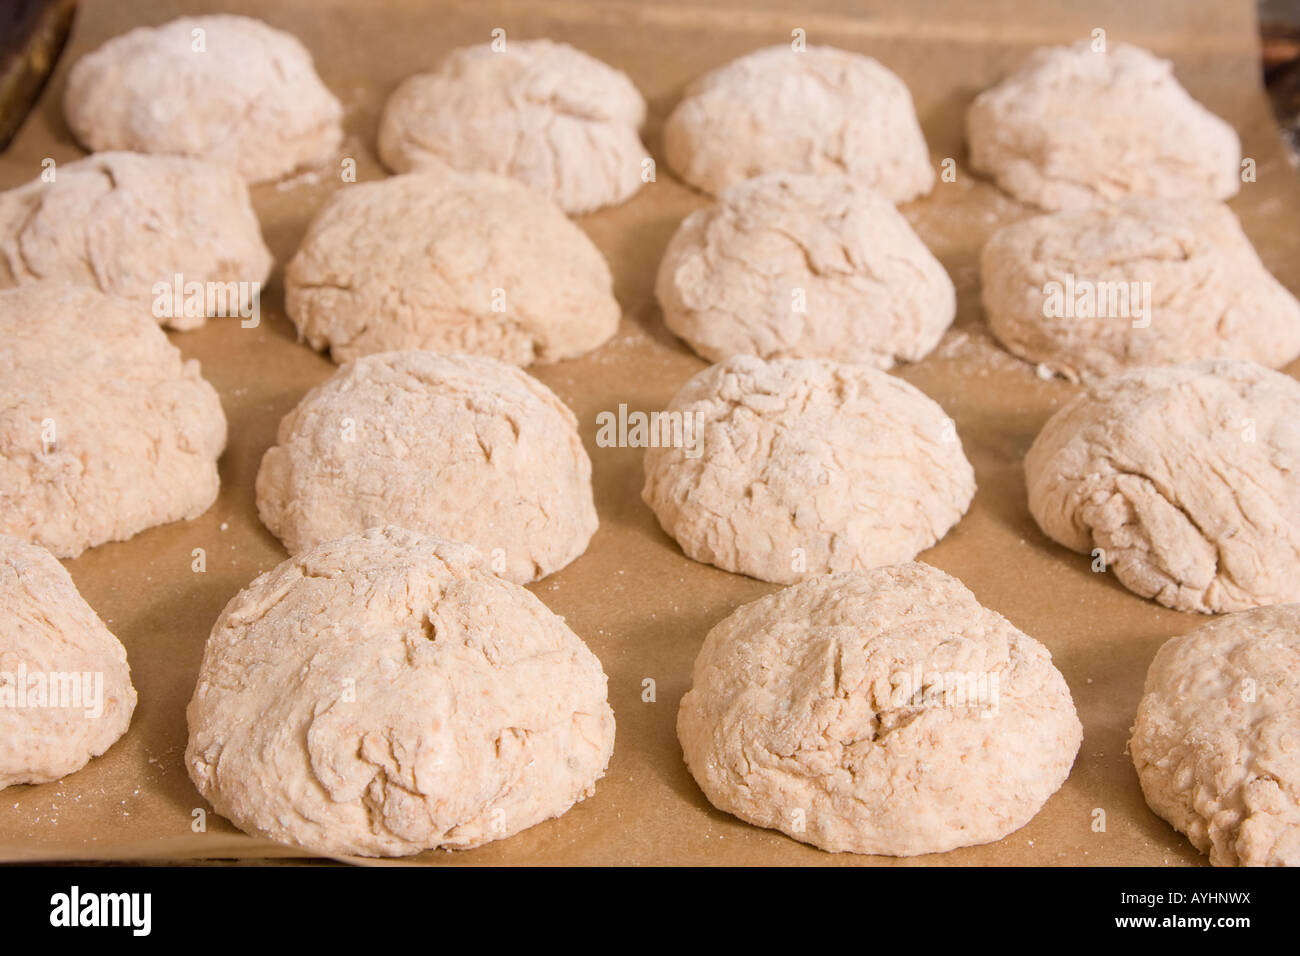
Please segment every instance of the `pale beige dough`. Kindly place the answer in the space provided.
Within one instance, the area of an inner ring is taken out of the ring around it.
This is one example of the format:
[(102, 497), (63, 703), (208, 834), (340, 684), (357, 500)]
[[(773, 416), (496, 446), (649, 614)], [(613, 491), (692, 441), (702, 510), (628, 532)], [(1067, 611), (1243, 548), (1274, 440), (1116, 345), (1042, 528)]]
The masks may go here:
[(217, 461), (226, 444), (226, 422), (216, 391), (201, 376), (198, 361), (184, 360), (143, 306), (85, 287), (45, 281), (0, 292), (0, 464), (0, 532), (45, 546), (59, 557), (75, 557), (88, 547), (128, 538), (155, 525), (199, 516), (214, 502), (219, 489)]
[(568, 810), (574, 803), (591, 795), (612, 754), (615, 724), (600, 663), (583, 642), (533, 595), (491, 573), (468, 546), (391, 527), (377, 528), (322, 544), (261, 575), (227, 604), (208, 641), (188, 715), (189, 741), (184, 759), (192, 780), (215, 810), (249, 833), (323, 854), (405, 856), (436, 847), (467, 848), (509, 836)]
[(486, 173), (447, 172), (406, 175), (339, 188), (317, 216), (286, 271), (286, 308), (300, 333), (314, 349), (329, 348), (332, 359), (340, 363), (374, 352), (412, 348), (481, 354), (520, 366), (574, 357), (595, 349), (614, 334), (621, 314), (607, 263), (590, 239), (550, 201), (515, 181)]
[(218, 15), (180, 18), (157, 27), (140, 27), (113, 38), (73, 64), (64, 98), (64, 115), (75, 137), (90, 150), (123, 150), (191, 156), (233, 166), (243, 178), (253, 183), (278, 178), (305, 166), (322, 164), (332, 157), (342, 141), (342, 107), (317, 76), (310, 54), (296, 37), (245, 16)]
[(1284, 374), (1241, 360), (1207, 360), (1183, 365), (1134, 370), (1093, 383), (1047, 420), (1024, 460), (1029, 509), (1044, 532), (1059, 544), (1102, 560), (1128, 589), (1177, 610), (1216, 613), (1300, 600), (1300, 406), (1300, 383)]
[(1147, 802), (1154, 811), (1182, 833), (1217, 866), (1248, 865), (1300, 866), (1300, 679), (1300, 604), (1287, 604), (1241, 612), (1218, 618), (1164, 644), (1151, 663), (1129, 746)]
[(170, 291), (154, 290), (160, 282), (170, 290), (180, 274), (182, 286), (191, 282), (227, 284), (225, 315), (241, 315), (252, 303), (253, 284), (260, 288), (270, 272), (272, 258), (262, 239), (245, 183), (228, 167), (185, 157), (106, 152), (56, 167), (52, 183), (38, 179), (0, 194), (0, 286), (9, 287), (43, 279), (57, 279), (98, 288), (143, 304), (163, 326), (184, 330), (201, 326), (206, 317), (175, 309)]
[(871, 57), (827, 46), (811, 46), (799, 53), (783, 45), (760, 49), (717, 68), (691, 83), (664, 126), (664, 147), (670, 168), (691, 185), (716, 196), (732, 184), (769, 172), (842, 174), (898, 203), (929, 192), (936, 178), (908, 88), (897, 76)]
[(1067, 686), (1046, 648), (982, 605), (960, 581), (920, 562), (813, 578), (740, 607), (710, 631), (695, 662), (692, 684), (679, 707), (677, 730), (687, 765), (711, 803), (728, 813), (830, 851), (910, 856), (996, 841), (1028, 823), (1067, 778), (1083, 732)]
[(0, 790), (15, 784), (37, 784), (55, 781), (84, 767), (90, 759), (105, 753), (128, 729), (137, 698), (131, 682), (125, 649), (81, 596), (66, 570), (47, 550), (0, 533)]
[[(1081, 377), (1113, 374), (1130, 368), (1218, 357), (1247, 359), (1277, 368), (1300, 356), (1300, 302), (1266, 270), (1230, 208), (1212, 200), (1139, 198), (1096, 209), (1060, 212), (1019, 221), (998, 230), (984, 247), (981, 261), (982, 299), (991, 330), (1008, 350), (1077, 382)], [(1083, 297), (1094, 293), (1096, 307)]]
[(379, 155), (387, 167), (399, 173), (420, 169), (492, 172), (514, 178), (553, 200), (568, 214), (579, 214), (626, 200), (641, 188), (649, 156), (637, 134), (646, 114), (646, 103), (629, 78), (622, 72), (566, 44), (545, 40), (507, 40), (505, 50), (495, 51), (489, 43), (455, 50), (432, 72), (410, 76), (390, 95), (379, 125)]
[(1018, 71), (976, 97), (965, 117), (972, 168), (992, 176), (999, 186), (1017, 198), (1048, 209), (1089, 208), (1131, 196), (1154, 196), (1225, 199), (1239, 191), (1241, 148), (1235, 129), (1194, 100), (1175, 79), (1171, 63), (1126, 43), (1109, 43), (1108, 52), (1094, 52), (1088, 40), (1069, 46), (1044, 47), (1035, 51)]
[(683, 441), (674, 446), (646, 449), (643, 498), (689, 558), (768, 581), (787, 584), (827, 571), (862, 570), (909, 560), (944, 536), (967, 510), (975, 491), (974, 475), (952, 423), (937, 404), (907, 382), (869, 367), (809, 359), (766, 360), (737, 355), (694, 376), (673, 398), (666, 411), (683, 416), (683, 424), (698, 422), (696, 453)]
[(281, 423), (276, 444), (265, 453), (256, 481), (258, 511), (264, 523), (293, 554), (370, 526), (390, 524), (475, 545), (501, 576), (518, 583), (528, 583), (558, 570), (584, 551), (598, 524), (593, 498), (590, 461), (578, 435), (576, 417), (548, 388), (517, 368), (488, 358), (413, 350), (369, 355), (339, 369), (331, 379), (311, 391)]
[(956, 302), (952, 280), (892, 204), (873, 190), (837, 173), (820, 176), (772, 173), (725, 188), (717, 205), (691, 213), (675, 233), (660, 264), (656, 292), (667, 325), (703, 357), (716, 362), (738, 353), (768, 358), (828, 358), (888, 369), (898, 360), (917, 361), (934, 348), (955, 316)]

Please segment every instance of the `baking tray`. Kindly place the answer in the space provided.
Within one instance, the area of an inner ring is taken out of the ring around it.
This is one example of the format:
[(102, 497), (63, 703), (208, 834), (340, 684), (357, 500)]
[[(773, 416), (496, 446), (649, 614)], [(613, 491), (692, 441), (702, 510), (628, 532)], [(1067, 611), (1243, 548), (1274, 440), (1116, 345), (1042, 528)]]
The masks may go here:
[[(10, 188), (36, 177), (46, 156), (65, 163), (82, 155), (63, 122), (60, 106), (68, 66), (79, 56), (129, 27), (217, 9), (257, 16), (300, 37), (346, 109), (344, 157), (354, 158), (361, 181), (385, 175), (374, 155), (377, 121), (385, 97), (405, 75), (429, 68), (454, 47), (487, 41), (496, 26), (515, 39), (547, 36), (571, 43), (627, 72), (651, 104), (643, 139), (658, 162), (658, 178), (627, 203), (577, 220), (610, 261), (624, 317), (614, 340), (581, 359), (531, 370), (575, 410), (592, 463), (601, 526), (585, 556), (530, 589), (589, 643), (604, 665), (618, 728), (614, 757), (595, 794), (562, 817), (470, 852), (429, 852), (406, 862), (448, 864), (816, 864), (986, 865), (1195, 864), (1204, 862), (1185, 840), (1146, 808), (1125, 747), (1146, 669), (1160, 643), (1206, 620), (1146, 602), (1041, 534), (1027, 511), (1021, 459), (1044, 420), (1076, 391), (1002, 351), (989, 338), (978, 302), (978, 250), (993, 228), (1032, 212), (968, 171), (962, 117), (972, 97), (1011, 70), (1037, 45), (1075, 41), (1097, 28), (1171, 58), (1189, 92), (1236, 126), (1258, 175), (1232, 203), (1267, 266), (1295, 292), (1300, 251), (1300, 187), (1285, 158), (1260, 85), (1254, 8), (1249, 2), (969, 3), (916, 0), (906, 3), (631, 2), (582, 0), (443, 3), (286, 0), (216, 3), (165, 2), (83, 3), (65, 56), (36, 109), (0, 162), (0, 186)], [(709, 805), (683, 765), (675, 734), (676, 709), (704, 634), (732, 609), (775, 588), (686, 559), (640, 500), (642, 450), (596, 446), (597, 415), (602, 411), (659, 409), (704, 363), (667, 332), (651, 292), (659, 259), (680, 219), (709, 201), (674, 178), (663, 160), (662, 126), (685, 84), (707, 70), (761, 46), (788, 41), (795, 28), (821, 42), (874, 55), (910, 86), (935, 163), (955, 158), (958, 176), (903, 210), (957, 283), (959, 310), (955, 325), (931, 357), (896, 372), (935, 398), (954, 419), (980, 487), (968, 516), (923, 559), (961, 578), (981, 601), (1048, 646), (1072, 690), (1086, 733), (1070, 779), (1029, 825), (996, 843), (906, 860), (827, 853), (723, 814)], [(243, 586), (286, 556), (256, 517), (253, 477), (281, 417), (335, 366), (299, 342), (284, 314), (280, 273), (324, 199), (341, 184), (338, 164), (253, 188), (254, 202), (276, 262), (257, 329), (223, 318), (170, 338), (218, 389), (231, 424), (219, 499), (207, 514), (91, 550), (67, 565), (80, 590), (127, 647), (140, 702), (130, 730), (107, 754), (60, 782), (0, 792), (0, 861), (302, 857), (302, 852), (247, 837), (210, 812), (184, 771), (185, 715), (207, 634), (223, 605)], [(194, 548), (206, 550), (206, 572), (192, 571)], [(654, 701), (642, 699), (647, 678), (654, 680)]]

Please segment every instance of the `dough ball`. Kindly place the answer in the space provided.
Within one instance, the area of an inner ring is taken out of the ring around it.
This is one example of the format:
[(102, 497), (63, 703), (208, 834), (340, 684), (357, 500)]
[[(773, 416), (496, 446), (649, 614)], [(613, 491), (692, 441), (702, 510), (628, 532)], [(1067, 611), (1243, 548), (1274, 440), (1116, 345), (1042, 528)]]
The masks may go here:
[(86, 287), (39, 281), (0, 293), (0, 426), (0, 532), (44, 546), (60, 557), (74, 557), (90, 546), (126, 539), (155, 525), (197, 517), (209, 508), (219, 492), (217, 461), (226, 443), (226, 422), (216, 391), (201, 377), (198, 361), (184, 359), (144, 308)]
[(1172, 64), (1130, 44), (1114, 43), (1105, 53), (1094, 52), (1088, 40), (1074, 45), (1039, 48), (1020, 70), (974, 99), (966, 118), (971, 166), (993, 177), (999, 186), (1017, 198), (1048, 209), (1088, 208), (1131, 196), (1227, 199), (1239, 190), (1241, 145), (1234, 128), (1196, 102), (1175, 79)]
[(90, 150), (126, 150), (200, 157), (233, 166), (244, 179), (255, 182), (278, 178), (299, 168), (326, 162), (340, 145), (342, 107), (317, 76), (310, 54), (297, 38), (252, 18), (228, 15), (184, 17), (157, 27), (139, 27), (112, 39), (76, 62), (70, 71), (64, 101), (65, 118), (75, 137)]
[[(105, 152), (58, 167), (53, 183), (37, 178), (26, 185), (0, 193), (0, 286), (10, 287), (42, 279), (60, 279), (128, 298), (152, 311), (160, 324), (181, 330), (201, 326), (206, 317), (175, 308), (170, 291), (175, 281), (221, 284), (225, 315), (239, 315), (252, 305), (252, 285), (265, 283), (273, 260), (263, 241), (244, 181), (228, 167), (184, 157)], [(153, 287), (161, 282), (169, 288), (161, 309)]]
[(310, 392), (280, 424), (277, 443), (265, 453), (257, 479), (257, 505), (263, 522), (293, 554), (367, 527), (390, 524), (471, 544), (508, 580), (527, 584), (561, 568), (583, 553), (598, 525), (591, 482), (591, 463), (578, 435), (576, 417), (546, 386), (514, 367), (488, 358), (413, 350), (366, 356), (339, 369), (333, 377)]
[(984, 306), (991, 330), (1010, 351), (1076, 381), (1082, 376), (1104, 376), (1137, 367), (1219, 357), (1247, 359), (1278, 368), (1300, 355), (1300, 303), (1265, 268), (1230, 208), (1212, 200), (1144, 198), (1096, 209), (1062, 212), (1022, 220), (998, 230), (983, 249), (981, 267)]
[(1134, 370), (1093, 383), (1049, 419), (1024, 459), (1030, 512), (1048, 537), (1077, 552), (1098, 554), (1128, 589), (1177, 610), (1215, 613), (1300, 600), (1300, 404), (1300, 381), (1241, 360), (1208, 360), (1182, 365)]
[(43, 548), (0, 534), (0, 683), (0, 790), (15, 784), (37, 784), (55, 781), (84, 767), (91, 758), (103, 754), (128, 728), (137, 698), (131, 682), (125, 649), (81, 596), (65, 568)]
[(468, 546), (388, 526), (341, 538), (298, 555), (257, 578), (225, 607), (210, 636), (188, 715), (189, 742), (185, 758), (190, 777), (215, 810), (251, 834), (325, 854), (404, 856), (435, 847), (467, 848), (505, 837), (561, 814), (593, 791), (613, 752), (614, 719), (600, 662), (571, 630), (528, 591), (491, 573)]
[(871, 57), (829, 47), (812, 46), (799, 53), (784, 45), (757, 50), (708, 73), (691, 84), (666, 123), (664, 142), (669, 167), (691, 185), (716, 196), (731, 184), (769, 172), (823, 174), (840, 173), (898, 203), (929, 192), (935, 177), (908, 88), (898, 77)]
[(659, 270), (656, 292), (667, 325), (707, 359), (718, 362), (736, 353), (768, 358), (830, 358), (887, 369), (898, 359), (917, 361), (934, 348), (956, 313), (955, 289), (947, 273), (887, 199), (846, 177), (769, 174), (725, 188), (717, 205), (688, 215), (669, 244)]
[(1300, 603), (1243, 611), (1216, 619), (1162, 645), (1148, 672), (1129, 747), (1149, 807), (1182, 833), (1217, 866), (1248, 865), (1300, 866), (1300, 693)]
[(789, 585), (809, 574), (867, 569), (908, 560), (937, 542), (966, 512), (975, 491), (974, 475), (950, 420), (936, 403), (903, 380), (865, 366), (810, 359), (764, 360), (737, 355), (692, 377), (669, 403), (668, 422), (679, 421), (682, 440), (646, 449), (643, 498), (689, 558), (768, 581)]
[(413, 174), (339, 188), (319, 213), (286, 271), (286, 309), (302, 335), (315, 349), (327, 348), (339, 364), (368, 353), (410, 348), (481, 354), (522, 366), (574, 357), (593, 350), (614, 335), (621, 315), (606, 262), (591, 240), (550, 201), (512, 180), (486, 173)]
[(692, 686), (681, 702), (676, 726), (687, 765), (709, 800), (721, 810), (829, 851), (910, 856), (996, 841), (1026, 824), (1066, 779), (1080, 744), (1082, 730), (1067, 686), (1045, 647), (981, 604), (961, 582), (921, 562), (817, 577), (742, 606), (710, 631), (695, 662)]
[(566, 44), (545, 40), (509, 41), (504, 51), (495, 51), (487, 44), (454, 50), (435, 71), (408, 77), (389, 98), (379, 125), (379, 154), (386, 166), (398, 173), (419, 169), (481, 171), (512, 177), (553, 200), (567, 213), (578, 214), (625, 201), (642, 187), (642, 164), (649, 156), (637, 133), (646, 116), (646, 103), (629, 78), (622, 72)]

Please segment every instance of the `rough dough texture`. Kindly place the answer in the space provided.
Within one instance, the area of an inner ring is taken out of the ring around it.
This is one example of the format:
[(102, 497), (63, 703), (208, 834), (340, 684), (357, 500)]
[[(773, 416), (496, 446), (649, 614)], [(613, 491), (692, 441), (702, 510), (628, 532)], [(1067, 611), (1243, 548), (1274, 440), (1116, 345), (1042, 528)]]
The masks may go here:
[(955, 316), (955, 290), (947, 273), (887, 199), (846, 177), (769, 174), (724, 189), (718, 205), (693, 212), (678, 228), (661, 263), (655, 290), (667, 325), (697, 352), (715, 363), (737, 353), (767, 358), (829, 358), (887, 369), (899, 359), (915, 362), (934, 348)]
[(667, 410), (699, 423), (697, 455), (685, 447), (647, 448), (645, 459), (646, 482), (642, 494), (663, 527), (692, 559), (772, 582), (791, 584), (808, 574), (866, 569), (908, 560), (938, 541), (963, 516), (975, 492), (974, 474), (950, 421), (938, 405), (907, 382), (868, 367), (808, 359), (767, 361), (738, 355), (691, 378), (672, 400)]
[(1149, 807), (1190, 839), (1216, 865), (1300, 865), (1300, 699), (1300, 604), (1287, 604), (1241, 612), (1218, 618), (1164, 644), (1149, 668), (1129, 747)]
[(367, 527), (389, 524), (473, 544), (506, 579), (525, 584), (554, 572), (582, 554), (597, 527), (589, 459), (578, 435), (576, 417), (547, 387), (515, 367), (487, 358), (413, 350), (368, 356), (343, 367), (329, 380), (311, 391), (281, 423), (276, 444), (265, 453), (257, 479), (257, 505), (262, 520), (293, 554)]
[[(55, 182), (37, 180), (0, 194), (0, 286), (9, 287), (47, 278), (97, 287), (102, 291), (129, 298), (153, 310), (156, 284), (165, 283), (170, 290), (178, 273), (184, 283), (265, 283), (273, 260), (262, 239), (245, 183), (227, 167), (184, 157), (105, 152), (55, 168)], [(154, 313), (159, 323), (178, 330), (202, 326), (205, 316)], [(235, 315), (252, 301), (234, 286), (226, 314)]]
[(643, 163), (649, 156), (637, 133), (646, 116), (646, 103), (629, 78), (622, 72), (566, 44), (544, 40), (508, 41), (505, 50), (496, 52), (487, 44), (454, 50), (434, 72), (411, 76), (399, 85), (386, 104), (379, 128), (379, 154), (386, 166), (398, 173), (419, 169), (481, 171), (512, 177), (555, 201), (566, 213), (579, 214), (626, 200), (643, 186)]
[[(1011, 352), (1077, 381), (1084, 375), (1110, 375), (1130, 368), (1218, 357), (1247, 359), (1278, 368), (1300, 355), (1300, 302), (1265, 269), (1231, 209), (1213, 200), (1141, 198), (1098, 209), (1062, 212), (1023, 220), (998, 230), (984, 247), (981, 264), (983, 302), (991, 330)], [(1134, 313), (1133, 292), (1142, 298), (1142, 283), (1150, 284), (1145, 316)], [(1107, 302), (1090, 317), (1090, 304), (1079, 297), (1098, 290)], [(1115, 296), (1124, 288), (1130, 301)], [(1047, 288), (1064, 294), (1049, 298)]]
[(1240, 189), (1241, 145), (1235, 129), (1194, 100), (1175, 79), (1172, 64), (1137, 46), (1114, 42), (1106, 53), (1093, 52), (1087, 40), (1076, 45), (1038, 48), (1019, 71), (976, 97), (966, 116), (971, 166), (994, 177), (999, 186), (1019, 199), (1050, 209), (1084, 208), (1102, 205), (1131, 195), (1228, 199)]
[(811, 46), (801, 53), (783, 45), (760, 49), (714, 70), (692, 83), (668, 120), (663, 134), (668, 165), (692, 186), (718, 196), (726, 186), (769, 172), (842, 174), (898, 203), (929, 192), (936, 178), (907, 86), (894, 74), (871, 57), (829, 47)]
[(1067, 778), (1083, 733), (1067, 686), (1046, 648), (976, 601), (963, 583), (921, 562), (890, 567), (814, 578), (741, 607), (710, 631), (695, 662), (692, 686), (680, 703), (677, 730), (688, 767), (712, 804), (752, 823), (831, 851), (910, 856), (995, 841), (1025, 825)]
[(226, 442), (226, 422), (216, 391), (201, 377), (198, 361), (184, 359), (142, 307), (85, 287), (42, 281), (0, 293), (0, 430), (0, 532), (42, 545), (60, 557), (75, 557), (87, 547), (128, 538), (154, 525), (197, 517), (214, 502), (220, 485), (216, 463)]
[(1060, 544), (1085, 554), (1101, 548), (1106, 564), (1127, 588), (1177, 610), (1213, 613), (1300, 600), (1300, 407), (1300, 382), (1253, 363), (1235, 360), (1209, 360), (1183, 365), (1135, 370), (1091, 384), (1047, 421), (1024, 460), (1029, 509), (1044, 532)]
[(92, 758), (102, 754), (127, 731), (136, 702), (124, 648), (82, 598), (66, 570), (47, 550), (0, 534), (0, 790), (15, 784), (36, 784), (54, 781), (82, 768)]
[(531, 593), (490, 573), (468, 546), (391, 527), (378, 528), (323, 544), (260, 576), (229, 603), (213, 628), (188, 712), (189, 742), (185, 758), (190, 777), (213, 808), (246, 832), (320, 853), (402, 857), (433, 847), (468, 848), (511, 835), (564, 812), (592, 792), (612, 753), (615, 723), (600, 663), (581, 640)]
[[(141, 27), (115, 37), (76, 62), (70, 71), (64, 101), (65, 117), (75, 137), (90, 150), (124, 150), (193, 156), (233, 166), (244, 179), (255, 182), (278, 178), (301, 167), (323, 163), (332, 156), (342, 142), (342, 106), (316, 75), (311, 55), (297, 38), (252, 18), (228, 15), (179, 18), (158, 27)], [(196, 50), (195, 31), (201, 30), (203, 50)]]
[(373, 352), (412, 348), (481, 354), (519, 365), (576, 357), (597, 347), (613, 336), (621, 316), (607, 263), (590, 239), (548, 200), (515, 181), (488, 173), (411, 174), (342, 188), (333, 195), (310, 226), (302, 245), (286, 269), (286, 309), (302, 335), (316, 349), (330, 348), (331, 358), (340, 363)]

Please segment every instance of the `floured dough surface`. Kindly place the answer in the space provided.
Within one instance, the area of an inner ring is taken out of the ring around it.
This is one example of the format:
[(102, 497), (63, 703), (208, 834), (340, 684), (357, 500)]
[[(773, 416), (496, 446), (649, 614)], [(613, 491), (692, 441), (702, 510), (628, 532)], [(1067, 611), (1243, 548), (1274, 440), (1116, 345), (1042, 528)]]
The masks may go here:
[(304, 338), (316, 349), (327, 348), (339, 364), (368, 353), (411, 348), (480, 354), (521, 366), (573, 357), (597, 348), (614, 334), (621, 314), (607, 263), (590, 239), (550, 201), (515, 181), (490, 174), (445, 172), (407, 175), (339, 188), (316, 217), (286, 271), (286, 310)]
[(1108, 52), (1094, 52), (1088, 40), (1071, 46), (1044, 47), (1035, 51), (1018, 71), (976, 97), (965, 118), (972, 168), (992, 176), (999, 186), (1017, 198), (1048, 209), (1088, 208), (1131, 196), (1155, 196), (1227, 199), (1240, 189), (1241, 144), (1233, 128), (1193, 99), (1175, 79), (1172, 64), (1141, 48), (1122, 43), (1109, 44)]
[(1207, 360), (1183, 365), (1135, 370), (1092, 383), (1050, 418), (1024, 459), (1029, 509), (1050, 538), (1077, 552), (1098, 554), (1128, 589), (1177, 610), (1216, 613), (1300, 600), (1300, 387), (1296, 380), (1256, 364), (1237, 360)]
[(395, 90), (385, 106), (379, 129), (379, 155), (389, 168), (400, 173), (418, 169), (484, 171), (512, 177), (555, 201), (567, 214), (579, 214), (626, 200), (642, 186), (643, 162), (649, 157), (637, 134), (647, 112), (643, 97), (624, 73), (568, 45), (544, 40), (508, 41), (503, 51), (486, 44), (454, 50), (434, 71), (409, 77)]
[(1163, 365), (1214, 357), (1246, 359), (1273, 367), (1285, 365), (1300, 355), (1300, 302), (1266, 270), (1231, 209), (1211, 199), (1130, 199), (1107, 207), (1037, 216), (1001, 228), (985, 245), (981, 261), (982, 299), (991, 330), (1010, 351), (1076, 381), (1085, 376), (1102, 376), (1145, 365)]
[(81, 596), (66, 570), (47, 550), (0, 533), (0, 789), (17, 784), (38, 784), (57, 780), (84, 767), (91, 758), (101, 755), (127, 731), (137, 699), (131, 682), (125, 649)]
[(179, 154), (232, 165), (244, 179), (255, 182), (278, 178), (301, 167), (323, 163), (331, 157), (342, 141), (342, 107), (317, 76), (311, 55), (296, 37), (245, 16), (218, 15), (180, 18), (157, 27), (139, 27), (114, 38), (76, 62), (69, 73), (64, 100), (64, 114), (75, 137), (89, 149)]
[(490, 573), (470, 547), (389, 527), (337, 539), (295, 557), (256, 579), (227, 605), (212, 631), (188, 713), (189, 740), (185, 761), (192, 780), (216, 811), (249, 833), (326, 854), (405, 856), (436, 847), (467, 848), (508, 836), (563, 813), (593, 791), (611, 756), (615, 723), (600, 662), (570, 629), (529, 592)]
[(1150, 667), (1129, 746), (1148, 804), (1219, 866), (1244, 865), (1300, 866), (1300, 689), (1300, 604), (1287, 604), (1241, 612), (1218, 618), (1164, 644)]
[(1081, 742), (1081, 727), (1067, 686), (1045, 647), (978, 602), (961, 582), (923, 563), (907, 563), (873, 570), (816, 577), (740, 607), (709, 632), (695, 663), (691, 688), (681, 701), (676, 727), (687, 765), (711, 803), (727, 812), (827, 850), (912, 857), (997, 840), (1026, 824), (1065, 781)]
[(936, 178), (908, 88), (896, 75), (870, 57), (830, 47), (811, 46), (798, 53), (785, 44), (761, 49), (713, 70), (691, 84), (668, 120), (663, 134), (667, 160), (673, 171), (697, 188), (716, 196), (732, 184), (769, 172), (842, 174), (898, 203), (929, 192)]
[(293, 554), (367, 527), (390, 524), (471, 544), (507, 579), (524, 584), (558, 570), (583, 552), (598, 525), (591, 483), (591, 464), (579, 438), (575, 416), (547, 387), (517, 368), (488, 358), (413, 350), (366, 356), (341, 368), (331, 379), (311, 391), (281, 423), (276, 444), (265, 453), (257, 479), (257, 505), (262, 520)]
[(105, 152), (57, 167), (53, 183), (38, 179), (0, 195), (0, 285), (9, 287), (43, 279), (56, 279), (93, 287), (143, 304), (165, 326), (184, 330), (202, 325), (205, 317), (175, 309), (167, 292), (167, 308), (155, 310), (155, 286), (162, 283), (170, 290), (179, 274), (183, 283), (230, 283), (225, 315), (238, 315), (251, 304), (252, 283), (264, 283), (273, 261), (263, 241), (244, 181), (228, 167), (184, 157)]
[(684, 440), (673, 446), (646, 449), (644, 496), (663, 528), (690, 558), (774, 583), (794, 583), (808, 574), (866, 569), (908, 560), (940, 540), (965, 512), (975, 492), (975, 477), (951, 422), (937, 404), (905, 381), (868, 367), (808, 359), (765, 360), (738, 355), (695, 376), (675, 395), (667, 410), (696, 432), (694, 452)]
[(678, 228), (660, 264), (656, 292), (667, 325), (702, 355), (715, 363), (737, 353), (766, 358), (826, 358), (889, 369), (897, 360), (916, 361), (933, 349), (955, 316), (956, 302), (952, 280), (892, 204), (875, 191), (839, 174), (816, 176), (775, 173), (726, 187), (717, 205), (694, 212)]
[(197, 517), (214, 502), (220, 485), (216, 461), (226, 445), (226, 421), (216, 392), (201, 376), (197, 361), (185, 360), (142, 306), (84, 287), (42, 281), (0, 293), (0, 438), (0, 532), (42, 545), (60, 557), (75, 557), (88, 547), (128, 538), (154, 525)]

